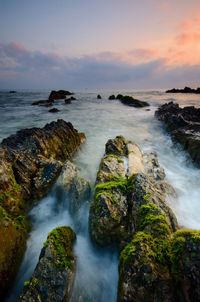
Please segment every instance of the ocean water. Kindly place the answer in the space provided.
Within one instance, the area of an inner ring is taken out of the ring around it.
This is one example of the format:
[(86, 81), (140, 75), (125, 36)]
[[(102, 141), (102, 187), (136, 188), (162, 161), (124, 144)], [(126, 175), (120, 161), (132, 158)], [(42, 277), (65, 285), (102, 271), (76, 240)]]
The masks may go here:
[[(117, 135), (122, 135), (140, 145), (144, 152), (157, 152), (160, 164), (164, 167), (167, 179), (174, 187), (177, 193), (177, 198), (168, 200), (171, 207), (175, 213), (181, 226), (191, 228), (200, 229), (199, 203), (200, 191), (200, 170), (194, 167), (187, 155), (180, 146), (173, 144), (170, 137), (163, 128), (160, 122), (153, 117), (157, 106), (173, 100), (182, 106), (193, 105), (200, 108), (200, 95), (166, 94), (162, 91), (128, 91), (124, 94), (132, 95), (136, 98), (150, 103), (150, 112), (144, 108), (138, 109), (126, 106), (115, 100), (113, 101), (108, 100), (108, 96), (115, 92), (101, 92), (102, 100), (97, 100), (97, 92), (89, 93), (76, 93), (76, 100), (69, 105), (64, 104), (64, 101), (56, 101), (55, 106), (61, 111), (57, 113), (48, 113), (49, 108), (30, 105), (34, 101), (48, 98), (49, 91), (20, 91), (15, 94), (10, 94), (6, 91), (0, 91), (0, 140), (22, 128), (42, 127), (47, 123), (61, 118), (72, 123), (75, 128), (86, 134), (87, 141), (76, 155), (74, 160), (84, 177), (88, 179), (93, 187), (100, 160), (104, 153), (105, 144), (109, 138), (113, 138)], [(69, 225), (76, 231), (77, 235), (75, 246), (75, 253), (77, 257), (77, 272), (71, 302), (77, 302), (95, 301), (102, 302), (114, 302), (117, 298), (118, 264), (118, 256), (116, 251), (96, 248), (90, 240), (88, 232), (88, 213), (90, 201), (85, 202), (77, 215), (73, 216), (69, 214), (67, 204), (68, 196), (59, 190), (56, 183), (47, 196), (40, 201), (29, 213), (32, 221), (32, 229), (27, 244), (27, 249), (14, 286), (7, 301), (12, 302), (16, 301), (25, 281), (29, 279), (36, 265), (41, 249), (49, 231), (60, 225)]]

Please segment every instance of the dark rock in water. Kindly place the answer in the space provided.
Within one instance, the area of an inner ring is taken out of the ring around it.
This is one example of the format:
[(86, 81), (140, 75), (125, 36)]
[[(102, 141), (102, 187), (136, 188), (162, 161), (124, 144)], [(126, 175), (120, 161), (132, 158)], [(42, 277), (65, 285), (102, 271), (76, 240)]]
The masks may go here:
[(9, 93), (14, 94), (18, 92), (14, 90), (10, 90), (12, 91), (9, 91)]
[(115, 98), (116, 100), (115, 95), (111, 95), (111, 97), (110, 95), (108, 99), (111, 100), (115, 100)]
[(75, 275), (76, 264), (76, 260), (73, 254), (73, 244), (75, 240), (76, 236), (72, 229), (64, 226), (65, 227), (59, 227), (53, 230), (48, 236), (40, 255), (39, 261), (33, 274), (30, 280), (26, 282), (23, 292), (18, 301), (25, 302), (47, 302), (45, 301), (58, 302), (69, 301), (70, 299), (72, 289)]
[(76, 98), (72, 96), (72, 97), (69, 98), (69, 100), (74, 101), (72, 100), (76, 100)]
[(53, 99), (52, 101), (50, 100), (38, 100), (40, 101), (35, 101), (31, 104), (34, 106), (34, 105), (47, 106), (52, 106), (53, 102)]
[(64, 100), (65, 104), (71, 104), (71, 99), (69, 98)]
[(62, 169), (62, 171), (58, 179), (58, 185), (63, 187), (68, 193), (70, 197), (69, 206), (69, 211), (74, 214), (75, 213), (79, 210), (84, 201), (88, 200), (90, 196), (91, 190), (89, 182), (82, 177), (81, 177), (80, 173), (77, 168), (71, 161), (67, 160), (64, 165)]
[(97, 96), (97, 99), (102, 99), (101, 95), (99, 93)]
[(56, 113), (60, 111), (60, 110), (54, 107), (55, 108), (50, 109), (49, 112), (52, 113)]
[(2, 209), (0, 216), (0, 240), (5, 243), (0, 245), (0, 274), (0, 293), (2, 297), (8, 289), (16, 272), (25, 248), (27, 234), (28, 228), (26, 220), (26, 210), (30, 208), (33, 200), (40, 198), (46, 194), (51, 186), (58, 176), (61, 170), (64, 161), (71, 158), (80, 145), (85, 139), (84, 134), (76, 132), (71, 123), (67, 123), (61, 119), (56, 122), (52, 122), (43, 128), (36, 128), (20, 130), (16, 134), (4, 139), (0, 145), (0, 200)]
[(65, 99), (67, 95), (68, 96), (73, 95), (73, 93), (65, 90), (60, 90), (56, 91), (51, 91), (51, 92), (48, 99), (50, 100), (54, 100)]
[(185, 150), (187, 150), (191, 157), (194, 163), (196, 163), (199, 167), (200, 163), (200, 109), (192, 106), (181, 108), (180, 109), (179, 105), (172, 102), (170, 102), (159, 107), (155, 114), (158, 119), (163, 122), (166, 128), (171, 134), (173, 139), (181, 144)]
[(174, 88), (170, 90), (167, 90), (166, 93), (187, 93), (200, 94), (200, 87), (196, 89), (193, 89), (189, 87), (185, 87), (184, 89), (176, 89)]
[(124, 104), (130, 106), (139, 108), (142, 107), (150, 106), (149, 103), (145, 102), (146, 101), (142, 101), (132, 98), (134, 97), (128, 96), (124, 96), (119, 100)]
[(116, 98), (116, 99), (120, 100), (124, 97), (123, 96), (122, 94), (118, 94)]

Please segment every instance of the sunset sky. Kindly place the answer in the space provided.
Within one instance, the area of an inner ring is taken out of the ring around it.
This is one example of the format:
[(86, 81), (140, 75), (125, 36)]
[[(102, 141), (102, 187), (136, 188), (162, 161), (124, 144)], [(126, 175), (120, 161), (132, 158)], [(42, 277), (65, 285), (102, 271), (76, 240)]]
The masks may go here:
[(94, 89), (148, 89), (178, 87), (189, 85), (193, 87), (200, 86), (200, 0), (194, 0), (187, 1), (179, 0), (71, 0), (0, 0), (0, 88), (14, 88), (18, 89), (29, 88), (39, 89), (43, 88)]

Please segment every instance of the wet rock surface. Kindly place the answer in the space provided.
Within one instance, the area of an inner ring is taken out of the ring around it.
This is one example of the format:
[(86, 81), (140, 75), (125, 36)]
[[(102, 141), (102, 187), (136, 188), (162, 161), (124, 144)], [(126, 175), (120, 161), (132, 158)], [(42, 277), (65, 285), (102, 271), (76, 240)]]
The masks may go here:
[(41, 252), (38, 263), (32, 276), (30, 280), (25, 283), (25, 287), (19, 301), (25, 301), (29, 302), (33, 301), (37, 301), (46, 302), (44, 301), (54, 302), (69, 301), (70, 299), (72, 289), (75, 275), (76, 263), (76, 259), (73, 254), (73, 244), (75, 240), (76, 236), (72, 229), (64, 226), (65, 227), (59, 227), (55, 229), (49, 234), (47, 239)]
[(52, 90), (48, 98), (50, 101), (55, 100), (64, 99), (68, 96), (74, 95), (73, 94), (73, 93), (69, 91), (64, 90), (60, 90), (56, 91), (53, 90), (53, 92)]
[[(52, 122), (43, 128), (36, 128), (20, 130), (15, 134), (3, 140), (0, 146), (0, 205), (3, 213), (0, 217), (0, 236), (5, 244), (0, 246), (0, 292), (2, 297), (9, 287), (20, 263), (25, 247), (28, 229), (28, 225), (26, 219), (26, 210), (30, 208), (35, 200), (44, 196), (57, 178), (61, 170), (65, 160), (71, 158), (80, 145), (85, 139), (84, 134), (76, 132), (71, 123), (67, 123), (61, 119), (56, 122)], [(4, 235), (11, 240), (5, 241)]]
[(174, 192), (170, 185), (164, 180), (165, 176), (163, 170), (159, 165), (155, 155), (143, 155), (139, 147), (134, 143), (127, 140), (123, 136), (119, 136), (114, 139), (109, 140), (106, 144), (104, 159), (102, 158), (97, 175), (94, 200), (91, 204), (90, 213), (90, 232), (93, 239), (98, 245), (109, 245), (116, 244), (122, 247), (126, 241), (130, 239), (136, 229), (137, 212), (143, 201), (142, 196), (151, 195), (150, 199), (154, 204), (158, 205), (162, 212), (166, 213), (171, 229), (176, 229), (177, 225), (176, 219), (172, 212), (166, 203), (165, 199), (166, 195)]
[(91, 192), (91, 190), (90, 185), (88, 181), (82, 177), (77, 167), (71, 161), (67, 160), (64, 165), (62, 169), (62, 171), (58, 179), (57, 184), (57, 185), (62, 187), (68, 193), (69, 199), (69, 206), (68, 204), (69, 211), (73, 214), (77, 212), (80, 208), (83, 202), (89, 199)]
[(158, 119), (163, 122), (167, 130), (171, 135), (173, 139), (182, 145), (185, 150), (187, 150), (192, 159), (195, 164), (200, 165), (200, 109), (192, 106), (181, 108), (180, 109), (179, 105), (172, 102), (160, 106), (155, 114)]
[(185, 230), (177, 231), (178, 227), (176, 218), (166, 201), (167, 196), (176, 194), (173, 188), (165, 179), (164, 169), (159, 165), (156, 153), (143, 154), (138, 146), (119, 135), (114, 139), (107, 142), (105, 155), (101, 161), (96, 181), (94, 201), (91, 203), (89, 220), (91, 237), (99, 246), (117, 245), (120, 251), (118, 294), (118, 301), (131, 301), (142, 302), (163, 301), (168, 302), (199, 301), (200, 286), (199, 281), (200, 268), (199, 263), (200, 231)]

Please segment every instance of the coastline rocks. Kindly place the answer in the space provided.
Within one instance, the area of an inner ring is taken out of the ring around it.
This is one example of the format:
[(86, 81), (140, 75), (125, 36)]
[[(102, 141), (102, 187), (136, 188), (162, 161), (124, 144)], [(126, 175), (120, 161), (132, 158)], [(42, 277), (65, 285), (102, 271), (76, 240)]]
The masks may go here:
[(120, 97), (120, 101), (124, 104), (132, 107), (140, 108), (150, 106), (148, 102), (147, 104), (147, 102), (138, 100), (130, 96), (122, 96), (124, 97)]
[(75, 240), (76, 236), (70, 227), (59, 227), (50, 232), (45, 243), (40, 255), (38, 263), (32, 276), (30, 280), (26, 282), (24, 290), (19, 300), (21, 302), (37, 302), (55, 301), (56, 302), (69, 301), (73, 285), (75, 274), (76, 264), (76, 260), (73, 254), (73, 244)]
[(59, 177), (57, 182), (58, 186), (61, 186), (66, 190), (69, 195), (70, 199), (69, 204), (69, 211), (72, 213), (76, 213), (77, 211), (81, 206), (84, 201), (88, 200), (90, 196), (91, 190), (89, 182), (82, 177), (81, 177), (80, 173), (77, 168), (73, 163), (68, 160), (67, 160), (64, 165), (62, 169), (62, 171)]
[(199, 166), (200, 164), (200, 109), (192, 106), (181, 108), (180, 109), (179, 105), (172, 102), (160, 106), (155, 114), (158, 119), (163, 122), (166, 128), (170, 133), (173, 139), (182, 145), (185, 150), (187, 150), (190, 155), (193, 162)]
[(174, 88), (170, 90), (167, 90), (166, 93), (189, 93), (200, 94), (200, 87), (196, 88), (198, 89), (193, 89), (189, 87), (185, 87), (184, 89), (176, 89)]
[[(122, 136), (117, 136), (114, 140), (109, 140), (106, 144), (106, 152), (104, 157), (101, 161), (96, 181), (95, 194), (93, 202), (91, 203), (89, 220), (90, 232), (92, 239), (98, 244), (102, 246), (114, 244), (123, 247), (125, 244), (137, 230), (137, 217), (140, 206), (147, 202), (146, 199), (159, 207), (160, 211), (164, 214), (166, 214), (170, 229), (175, 230), (177, 226), (176, 218), (165, 202), (165, 196), (174, 191), (169, 189), (171, 186), (164, 180), (164, 176), (162, 168), (158, 167), (158, 162), (152, 160), (152, 154), (150, 158), (152, 163), (146, 164), (148, 157), (143, 155), (141, 151), (137, 145), (128, 141)], [(145, 175), (149, 171), (149, 175)], [(160, 173), (160, 179), (158, 176)]]
[(61, 90), (55, 91), (54, 90), (52, 91), (51, 92), (48, 98), (50, 101), (55, 100), (64, 99), (67, 97), (65, 96), (69, 96), (73, 95), (73, 93), (65, 90)]
[(101, 95), (99, 93), (97, 96), (97, 99), (102, 99)]
[[(20, 130), (15, 134), (3, 140), (0, 146), (0, 200), (4, 213), (0, 218), (0, 234), (6, 234), (10, 240), (2, 240), (5, 244), (0, 246), (0, 281), (0, 290), (2, 297), (11, 284), (13, 277), (17, 270), (20, 261), (24, 251), (28, 228), (26, 220), (26, 211), (30, 208), (34, 201), (44, 196), (48, 191), (50, 187), (56, 180), (66, 159), (71, 159), (72, 155), (76, 152), (85, 139), (85, 134), (76, 132), (71, 123), (67, 123), (61, 119), (56, 122), (52, 122), (48, 124), (43, 128), (36, 128)], [(19, 227), (15, 219), (23, 221), (23, 228)]]

